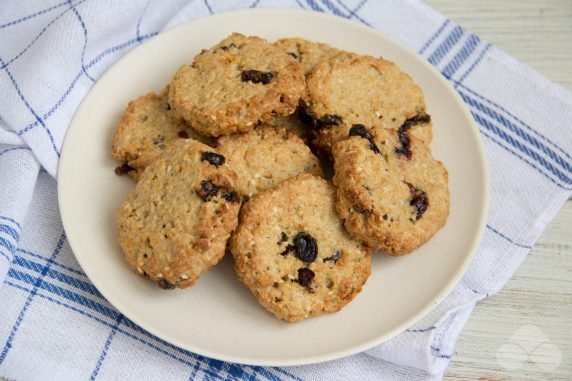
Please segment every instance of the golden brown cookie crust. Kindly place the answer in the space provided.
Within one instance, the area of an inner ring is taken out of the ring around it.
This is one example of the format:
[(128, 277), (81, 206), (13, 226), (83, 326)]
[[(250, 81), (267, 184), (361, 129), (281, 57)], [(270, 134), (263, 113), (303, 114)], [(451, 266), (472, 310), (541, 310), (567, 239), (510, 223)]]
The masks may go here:
[(333, 57), (342, 51), (327, 44), (306, 40), (302, 38), (285, 38), (276, 41), (274, 45), (283, 50), (298, 60), (301, 64), (304, 70), (304, 74), (308, 75), (313, 70), (315, 66), (323, 60), (326, 60)]
[(169, 93), (169, 102), (175, 111), (198, 132), (203, 135), (216, 137), (238, 132), (245, 132), (252, 129), (260, 122), (265, 122), (275, 116), (285, 116), (293, 113), (305, 89), (305, 81), (301, 65), (291, 56), (259, 37), (248, 37), (234, 32), (212, 48), (204, 51), (195, 58), (192, 65), (182, 65), (171, 81)]
[(177, 142), (172, 145), (144, 171), (139, 182), (122, 205), (117, 216), (117, 222), (119, 233), (118, 239), (127, 263), (134, 271), (155, 281), (163, 288), (185, 288), (193, 285), (200, 275), (216, 264), (224, 256), (227, 239), (237, 224), (240, 201), (240, 197), (234, 189), (236, 178), (235, 173), (225, 164), (211, 158), (215, 165), (204, 158), (205, 152), (215, 153), (212, 148), (196, 141), (190, 139)]
[(182, 138), (192, 138), (208, 144), (209, 139), (202, 137), (192, 130), (182, 121), (174, 116), (167, 101), (167, 87), (159, 94), (151, 92), (130, 102), (122, 114), (112, 137), (112, 156), (117, 160), (126, 165), (125, 170), (137, 181), (142, 171), (168, 147)]
[(434, 159), (428, 146), (413, 136), (406, 136), (409, 142), (410, 158), (405, 153), (397, 131), (391, 129), (371, 130), (373, 141), (356, 135), (335, 144), (332, 150), (335, 162), (333, 183), (337, 188), (336, 209), (350, 235), (365, 242), (374, 249), (381, 249), (391, 255), (401, 255), (409, 253), (428, 241), (446, 222), (449, 213), (450, 199), (448, 187), (448, 174), (442, 163)]
[[(345, 52), (343, 52), (328, 60), (321, 61), (307, 78), (307, 89), (306, 110), (314, 120), (314, 136), (313, 143), (323, 152), (330, 152), (333, 144), (346, 137), (352, 124), (363, 124), (374, 130), (387, 128), (398, 129), (407, 120), (419, 114), (425, 114), (426, 107), (422, 91), (407, 74), (400, 70), (397, 65), (385, 59)], [(431, 121), (414, 126), (409, 133), (428, 144), (432, 139)]]
[[(356, 240), (350, 238), (334, 210), (335, 189), (326, 180), (307, 174), (302, 174), (281, 183), (277, 187), (258, 194), (245, 204), (241, 212), (241, 222), (231, 241), (231, 251), (235, 260), (235, 269), (240, 280), (249, 288), (260, 304), (280, 319), (292, 322), (329, 312), (339, 311), (360, 292), (371, 272), (371, 251)], [(296, 243), (305, 242), (307, 247), (312, 246), (308, 236), (315, 240), (316, 254), (312, 259), (313, 250), (299, 251)]]
[(226, 157), (229, 166), (234, 170), (237, 175), (236, 189), (243, 195), (251, 197), (255, 194), (266, 189), (271, 188), (283, 181), (293, 177), (300, 173), (307, 173), (322, 176), (319, 160), (312, 154), (310, 150), (298, 136), (283, 127), (275, 127), (267, 125), (262, 125), (253, 130), (246, 133), (230, 135), (219, 138), (217, 142), (217, 150)]

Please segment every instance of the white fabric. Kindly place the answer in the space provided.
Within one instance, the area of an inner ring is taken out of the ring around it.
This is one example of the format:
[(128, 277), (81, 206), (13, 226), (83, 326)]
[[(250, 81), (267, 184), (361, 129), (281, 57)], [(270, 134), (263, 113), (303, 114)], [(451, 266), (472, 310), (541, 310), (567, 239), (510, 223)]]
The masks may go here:
[[(499, 291), (517, 268), (549, 221), (553, 218), (572, 190), (572, 137), (569, 126), (572, 115), (572, 94), (451, 22), (422, 3), (414, 0), (248, 0), (98, 1), (94, 0), (56, 1), (29, 0), (4, 2), (0, 16), (0, 282), (0, 367), (0, 376), (13, 379), (190, 379), (345, 379), (349, 380), (384, 379), (439, 379), (449, 363), (457, 336), (478, 301)], [(481, 129), (489, 161), (492, 180), (490, 217), (477, 255), (461, 282), (442, 303), (414, 326), (388, 342), (357, 355), (317, 365), (285, 368), (266, 368), (229, 364), (183, 351), (156, 338), (136, 326), (106, 302), (83, 274), (68, 246), (58, 213), (55, 177), (63, 137), (75, 110), (95, 81), (123, 54), (166, 28), (213, 13), (245, 7), (293, 7), (333, 13), (376, 28), (423, 55), (450, 80), (469, 107)]]

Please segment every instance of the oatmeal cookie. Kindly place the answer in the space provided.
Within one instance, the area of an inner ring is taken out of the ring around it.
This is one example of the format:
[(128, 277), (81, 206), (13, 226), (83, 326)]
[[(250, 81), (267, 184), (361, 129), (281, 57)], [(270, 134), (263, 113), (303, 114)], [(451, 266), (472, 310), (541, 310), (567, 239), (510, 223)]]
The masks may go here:
[(305, 90), (305, 81), (302, 68), (296, 59), (259, 37), (248, 37), (235, 32), (210, 49), (205, 50), (194, 59), (192, 65), (184, 65), (179, 68), (171, 82), (169, 92), (169, 101), (175, 112), (190, 124), (192, 128), (201, 134), (216, 137), (238, 132), (245, 132), (252, 129), (260, 122), (265, 122), (276, 116), (286, 116), (294, 112)]
[(360, 292), (371, 272), (371, 251), (361, 243), (348, 235), (334, 209), (335, 190), (326, 180), (307, 174), (302, 174), (281, 183), (275, 188), (259, 193), (243, 206), (240, 224), (231, 241), (231, 251), (235, 261), (235, 269), (239, 278), (251, 291), (261, 305), (280, 319), (292, 322), (326, 313), (340, 310)]
[(348, 139), (336, 143), (333, 148), (334, 170), (333, 184), (337, 187), (336, 209), (346, 228), (352, 236), (365, 242), (374, 249), (381, 249), (391, 255), (401, 255), (409, 253), (429, 240), (445, 223), (449, 214), (450, 197), (448, 187), (448, 174), (443, 164), (434, 159), (428, 146), (404, 130), (383, 129), (369, 130), (364, 125), (356, 124), (350, 130)]
[[(363, 124), (374, 130), (390, 128), (397, 129), (409, 120), (419, 115), (427, 115), (423, 93), (419, 86), (393, 63), (384, 59), (344, 52), (328, 60), (321, 61), (307, 78), (307, 88), (308, 96), (301, 105), (300, 112), (303, 121), (313, 129), (313, 142), (319, 150), (330, 153), (332, 145), (346, 137), (352, 124)], [(428, 117), (411, 126), (410, 134), (429, 144), (432, 137), (431, 121)]]
[(241, 199), (235, 188), (236, 174), (226, 165), (224, 157), (206, 145), (190, 139), (174, 143), (160, 156), (147, 167), (136, 186), (122, 205), (117, 215), (118, 239), (128, 265), (140, 275), (148, 277), (164, 289), (185, 288), (193, 285), (200, 275), (216, 264), (224, 256), (226, 243), (237, 222)]
[(152, 92), (142, 96), (130, 102), (122, 114), (112, 137), (112, 156), (123, 164), (115, 171), (119, 174), (127, 173), (136, 180), (140, 177), (141, 172), (169, 146), (182, 138), (190, 138), (212, 144), (210, 140), (199, 135), (191, 129), (183, 122), (174, 116), (167, 101), (167, 87), (159, 94)]

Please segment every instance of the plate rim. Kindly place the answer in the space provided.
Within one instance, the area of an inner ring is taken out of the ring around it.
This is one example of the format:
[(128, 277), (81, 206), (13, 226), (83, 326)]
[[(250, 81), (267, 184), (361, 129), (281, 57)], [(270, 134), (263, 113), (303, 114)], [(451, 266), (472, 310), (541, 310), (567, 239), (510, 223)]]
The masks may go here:
[(70, 223), (63, 194), (61, 179), (65, 177), (65, 158), (69, 150), (69, 133), (86, 104), (90, 94), (95, 89), (120, 66), (119, 64), (141, 49), (145, 49), (148, 42), (160, 39), (168, 39), (170, 35), (193, 24), (215, 19), (223, 19), (230, 16), (238, 17), (243, 14), (267, 14), (283, 16), (288, 13), (292, 17), (301, 14), (312, 17), (322, 18), (332, 23), (341, 23), (371, 34), (402, 51), (422, 65), (443, 84), (454, 100), (468, 122), (469, 129), (475, 140), (481, 166), (483, 170), (480, 193), (483, 199), (483, 206), (479, 219), (479, 228), (475, 233), (464, 259), (452, 278), (436, 297), (418, 312), (385, 334), (346, 349), (306, 358), (289, 359), (285, 360), (275, 359), (251, 359), (239, 356), (216, 353), (190, 345), (147, 325), (137, 314), (127, 308), (120, 300), (101, 291), (90, 275), (90, 269), (82, 261), (81, 256), (76, 255), (74, 239), (66, 234), (67, 239), (74, 256), (89, 280), (112, 306), (136, 324), (156, 337), (184, 350), (218, 360), (246, 365), (265, 366), (294, 366), (315, 364), (338, 359), (362, 352), (389, 340), (401, 333), (424, 317), (447, 297), (451, 293), (467, 270), (476, 254), (484, 233), (490, 206), (490, 175), (484, 143), (477, 126), (467, 106), (458, 93), (436, 68), (416, 52), (379, 30), (348, 19), (330, 14), (308, 10), (284, 8), (257, 8), (232, 10), (222, 12), (187, 21), (161, 32), (128, 52), (110, 66), (84, 96), (74, 113), (63, 139), (57, 174), (57, 187), (59, 210), (64, 231)]

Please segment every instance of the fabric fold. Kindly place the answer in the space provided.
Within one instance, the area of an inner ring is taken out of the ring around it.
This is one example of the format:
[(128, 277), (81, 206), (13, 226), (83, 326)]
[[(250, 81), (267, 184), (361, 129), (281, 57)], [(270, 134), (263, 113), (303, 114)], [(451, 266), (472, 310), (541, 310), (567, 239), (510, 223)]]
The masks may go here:
[(0, 283), (3, 283), (14, 258), (15, 252), (18, 247), (23, 228), (23, 223), (33, 196), (36, 181), (40, 167), (29, 147), (22, 144), (8, 144), (18, 142), (16, 138), (0, 128), (0, 177), (5, 180), (0, 182)]
[[(113, 1), (73, 0), (58, 2), (12, 2), (0, 16), (0, 85), (4, 99), (0, 115), (0, 325), (0, 376), (12, 379), (119, 379), (264, 379), (281, 380), (322, 379), (440, 379), (454, 354), (454, 343), (477, 303), (502, 289), (566, 199), (572, 191), (572, 136), (568, 128), (572, 115), (572, 95), (419, 1), (325, 0), (236, 0), (221, 2), (202, 0), (150, 1)], [(334, 361), (307, 366), (287, 367), (257, 367), (226, 363), (184, 351), (151, 335), (126, 318), (103, 298), (82, 271), (69, 248), (58, 211), (55, 176), (65, 132), (81, 100), (102, 74), (127, 52), (165, 30), (188, 21), (226, 11), (251, 7), (279, 7), (331, 13), (379, 30), (418, 53), (439, 70), (460, 95), (478, 125), (485, 146), (491, 174), (491, 208), (482, 242), (468, 271), (449, 296), (412, 327), (388, 341), (365, 352)]]

